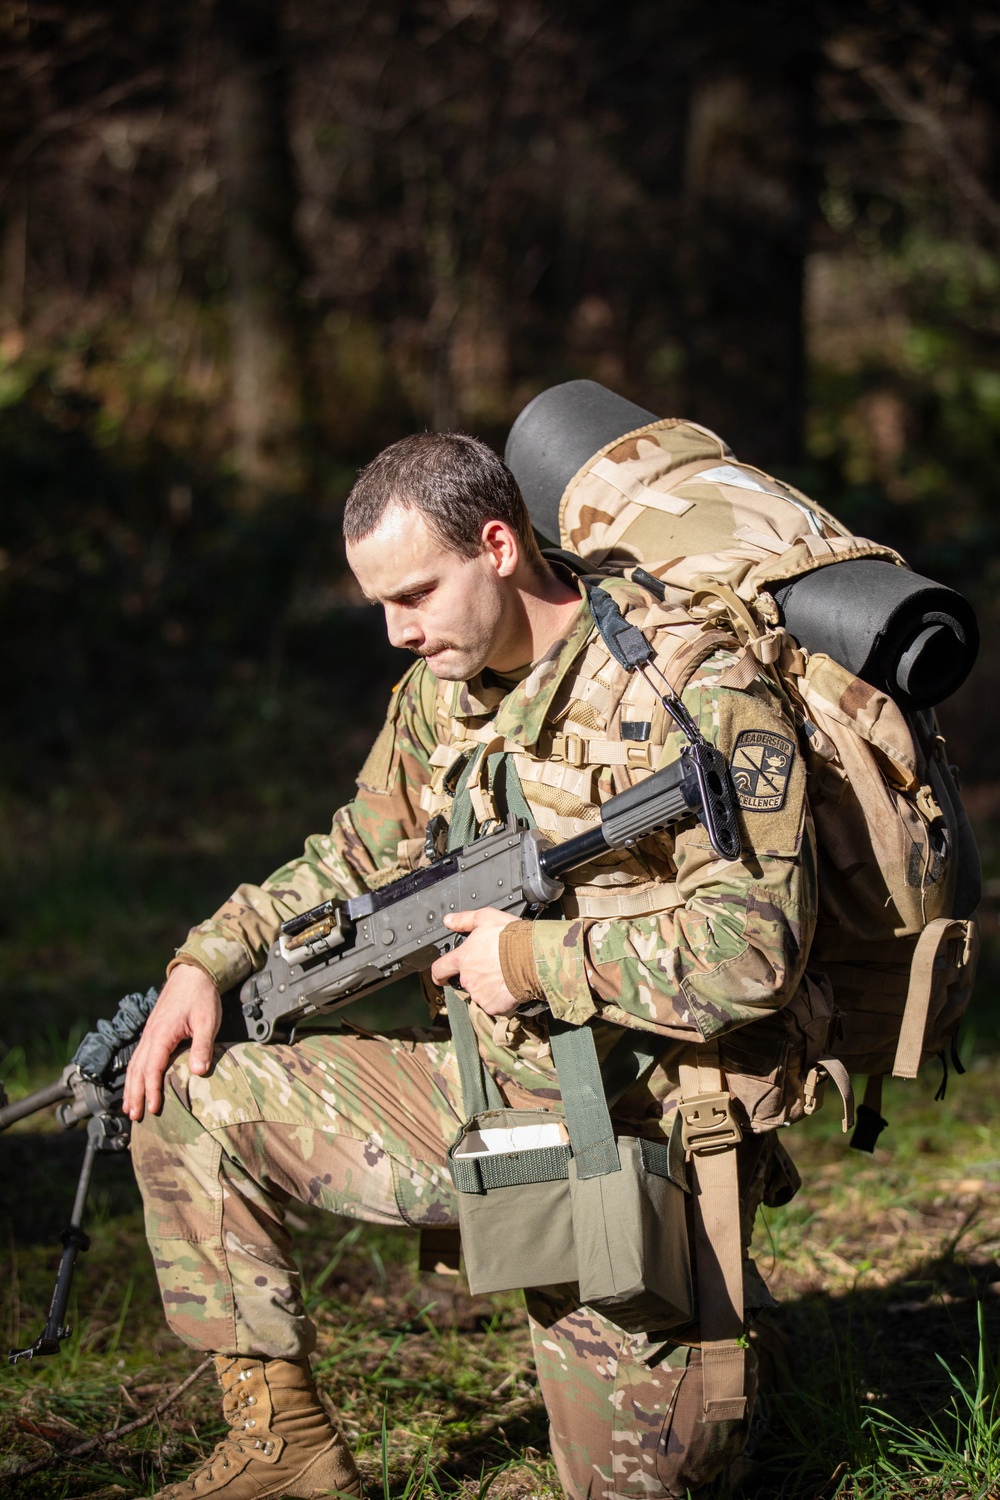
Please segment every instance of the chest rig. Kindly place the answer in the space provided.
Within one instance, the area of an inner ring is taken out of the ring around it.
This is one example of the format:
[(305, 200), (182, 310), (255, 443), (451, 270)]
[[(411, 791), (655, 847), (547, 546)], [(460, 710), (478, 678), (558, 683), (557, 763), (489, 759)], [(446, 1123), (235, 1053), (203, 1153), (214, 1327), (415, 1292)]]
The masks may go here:
[[(598, 628), (583, 642), (577, 656), (567, 664), (554, 691), (546, 685), (544, 660), (510, 693), (491, 685), (439, 683), (434, 707), (438, 744), (430, 757), (431, 779), (421, 792), (421, 806), (430, 819), (451, 815), (460, 782), (468, 809), (465, 836), (505, 816), (504, 795), (508, 780), (517, 780), (535, 826), (558, 842), (588, 830), (599, 820), (601, 803), (648, 777), (663, 761), (668, 735), (678, 727), (662, 704), (663, 688), (622, 664)], [(598, 919), (628, 918), (668, 910), (679, 904), (672, 861), (658, 841), (641, 850), (619, 851), (580, 869), (569, 878), (563, 904), (564, 915)], [(608, 579), (595, 594), (610, 599), (616, 615), (645, 636), (655, 651), (655, 667), (673, 694), (679, 696), (700, 664), (718, 649), (741, 650), (734, 634), (693, 620), (684, 611), (662, 606), (636, 584)], [(544, 713), (531, 713), (540, 693), (549, 693)], [(509, 761), (513, 778), (501, 768)]]

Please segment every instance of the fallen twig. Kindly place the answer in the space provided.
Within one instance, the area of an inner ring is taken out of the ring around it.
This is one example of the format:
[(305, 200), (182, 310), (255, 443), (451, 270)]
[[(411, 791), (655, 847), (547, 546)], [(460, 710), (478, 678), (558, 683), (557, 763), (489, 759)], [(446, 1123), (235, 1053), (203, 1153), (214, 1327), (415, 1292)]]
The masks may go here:
[(98, 1434), (64, 1452), (56, 1451), (15, 1471), (12, 1477), (23, 1478), (39, 1472), (59, 1460), (79, 1458), (108, 1442), (125, 1437), (150, 1424), (185, 1393), (213, 1363), (213, 1356), (208, 1356), (180, 1385), (156, 1402), (142, 1416)]

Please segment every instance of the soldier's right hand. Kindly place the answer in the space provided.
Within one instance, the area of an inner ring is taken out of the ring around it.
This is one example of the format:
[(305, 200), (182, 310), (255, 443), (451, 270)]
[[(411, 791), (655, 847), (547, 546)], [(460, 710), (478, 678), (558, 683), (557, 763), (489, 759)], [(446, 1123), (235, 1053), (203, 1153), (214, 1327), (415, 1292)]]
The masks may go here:
[(145, 1025), (140, 1042), (128, 1066), (123, 1097), (123, 1111), (133, 1121), (139, 1121), (147, 1108), (155, 1114), (162, 1104), (162, 1082), (165, 1071), (177, 1047), (187, 1039), (191, 1039), (190, 1068), (194, 1074), (205, 1074), (210, 1067), (214, 1040), (221, 1024), (222, 1008), (218, 989), (205, 972), (196, 966), (184, 963), (172, 970)]

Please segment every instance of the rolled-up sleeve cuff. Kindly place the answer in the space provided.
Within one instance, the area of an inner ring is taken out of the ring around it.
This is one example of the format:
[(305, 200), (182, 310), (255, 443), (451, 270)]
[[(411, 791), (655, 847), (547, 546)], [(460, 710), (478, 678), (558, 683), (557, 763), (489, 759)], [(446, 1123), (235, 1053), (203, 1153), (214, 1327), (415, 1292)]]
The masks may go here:
[(573, 1024), (583, 1024), (599, 1011), (588, 984), (584, 947), (584, 923), (577, 920), (539, 920), (531, 924), (532, 954), (545, 999), (553, 1016)]
[(532, 944), (532, 922), (523, 920), (516, 920), (503, 927), (500, 934), (499, 955), (501, 969), (504, 981), (509, 991), (519, 1002), (538, 1001), (544, 1000), (545, 994), (536, 966)]
[(245, 946), (231, 934), (220, 928), (193, 928), (187, 940), (177, 951), (167, 970), (168, 975), (176, 965), (183, 963), (192, 964), (202, 969), (215, 984), (221, 993), (233, 988), (247, 978), (253, 970), (253, 964)]

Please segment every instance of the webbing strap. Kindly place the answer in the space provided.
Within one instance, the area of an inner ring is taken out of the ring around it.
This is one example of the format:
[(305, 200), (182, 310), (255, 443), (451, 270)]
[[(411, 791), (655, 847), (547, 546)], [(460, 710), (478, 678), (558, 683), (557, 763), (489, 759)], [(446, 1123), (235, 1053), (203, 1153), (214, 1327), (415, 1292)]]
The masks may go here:
[[(487, 755), (485, 746), (473, 751), (458, 779), (450, 815), (447, 844), (448, 851), (460, 848), (477, 836), (479, 824), (493, 818), (512, 814), (530, 826), (534, 826), (534, 821), (524, 795), (514, 763), (504, 749), (502, 741), (494, 739), (490, 743), (497, 748)], [(484, 779), (494, 809), (486, 813), (482, 805), (485, 800), (480, 782)]]
[(564, 763), (576, 768), (620, 765), (642, 770), (653, 770), (663, 749), (663, 745), (650, 741), (635, 742), (594, 737), (587, 728), (572, 721), (564, 721), (560, 730), (551, 732), (548, 745), (543, 754), (538, 744), (528, 746), (519, 740), (495, 736), (492, 724), (469, 735), (468, 739), (481, 745), (489, 745), (508, 754), (517, 754), (531, 761)]
[(481, 752), (476, 752), (471, 755), (459, 777), (456, 787), (450, 814), (447, 841), (447, 848), (449, 852), (464, 845), (472, 840), (476, 832), (476, 819), (469, 787), (469, 781), (479, 761)]
[[(446, 1006), (459, 1068), (463, 1107), (467, 1120), (488, 1109), (504, 1108), (504, 1101), (493, 1078), (483, 1066), (467, 1003), (449, 985), (445, 989)], [(477, 823), (469, 786), (473, 774), (478, 771), (481, 757), (479, 751), (471, 756), (458, 780), (449, 823), (447, 846), (450, 851), (471, 841), (477, 832)], [(489, 780), (502, 792), (506, 809), (530, 821), (530, 814), (514, 767), (499, 765), (507, 758), (500, 754), (490, 757)]]
[(620, 1162), (592, 1030), (588, 1025), (576, 1026), (553, 1019), (549, 1026), (553, 1060), (556, 1068), (578, 1178), (588, 1178), (620, 1171)]
[[(691, 1158), (699, 1312), (703, 1363), (704, 1397), (703, 1421), (739, 1420), (746, 1413), (743, 1278), (741, 1221), (735, 1141), (723, 1148), (692, 1149)], [(681, 1062), (679, 1070), (683, 1104), (691, 1105), (701, 1096), (710, 1100), (724, 1094), (724, 1082), (719, 1062), (718, 1044), (709, 1042), (693, 1048), (694, 1061)]]
[(508, 1153), (489, 1154), (477, 1157), (449, 1156), (449, 1168), (454, 1186), (460, 1192), (477, 1194), (497, 1188), (524, 1185), (528, 1183), (564, 1180), (569, 1177), (570, 1146), (563, 1145)]
[(467, 1120), (490, 1109), (505, 1108), (504, 1101), (493, 1078), (483, 1066), (474, 1029), (467, 1004), (451, 986), (445, 986), (445, 997), (452, 1038), (455, 1048), (459, 1069), (463, 1109)]
[(934, 983), (935, 969), (940, 951), (946, 942), (953, 940), (962, 947), (951, 967), (957, 975), (974, 959), (978, 936), (978, 927), (974, 919), (960, 920), (937, 918), (928, 923), (918, 940), (912, 959), (909, 985), (892, 1072), (893, 1076), (912, 1079), (917, 1076), (923, 1050)]
[(595, 893), (583, 892), (572, 886), (567, 886), (567, 892), (575, 904), (577, 916), (598, 919), (619, 919), (652, 914), (675, 909), (685, 904), (677, 883), (667, 882), (644, 883), (637, 891), (630, 887), (601, 889)]
[[(549, 1023), (551, 1046), (578, 1177), (585, 1178), (620, 1171), (620, 1162), (592, 1030), (587, 1026), (574, 1026), (553, 1020)], [(444, 994), (459, 1066), (464, 1112), (469, 1119), (489, 1108), (505, 1107), (493, 1078), (483, 1066), (467, 1005), (449, 986)], [(533, 825), (533, 820), (511, 757), (501, 750), (487, 757), (488, 787), (501, 808)], [(482, 770), (482, 751), (473, 755), (458, 780), (449, 829), (448, 846), (451, 850), (468, 841), (477, 829), (470, 784)], [(622, 1093), (663, 1050), (663, 1041), (647, 1042), (643, 1036), (632, 1043), (632, 1057), (625, 1051), (617, 1064), (622, 1070)]]
[(693, 610), (703, 607), (711, 600), (718, 600), (724, 605), (736, 628), (744, 633), (746, 645), (761, 664), (767, 665), (776, 661), (781, 653), (783, 634), (766, 626), (762, 629), (751, 613), (745, 602), (729, 587), (720, 583), (709, 583), (698, 588), (692, 596), (691, 605)]

